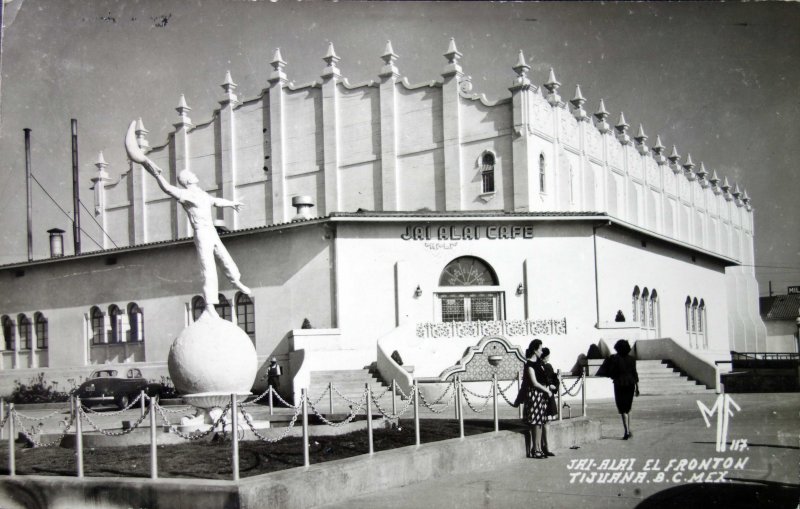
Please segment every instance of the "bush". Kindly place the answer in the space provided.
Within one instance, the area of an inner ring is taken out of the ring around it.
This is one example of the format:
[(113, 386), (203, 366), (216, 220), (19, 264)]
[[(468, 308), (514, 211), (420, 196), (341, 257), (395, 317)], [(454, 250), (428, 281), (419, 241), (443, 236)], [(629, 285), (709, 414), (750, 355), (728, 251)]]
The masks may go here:
[(14, 381), (15, 386), (9, 398), (9, 402), (17, 404), (28, 403), (39, 403), (62, 402), (69, 400), (69, 393), (57, 389), (58, 382), (49, 383), (45, 381), (45, 373), (39, 373), (26, 384), (22, 383), (18, 380)]

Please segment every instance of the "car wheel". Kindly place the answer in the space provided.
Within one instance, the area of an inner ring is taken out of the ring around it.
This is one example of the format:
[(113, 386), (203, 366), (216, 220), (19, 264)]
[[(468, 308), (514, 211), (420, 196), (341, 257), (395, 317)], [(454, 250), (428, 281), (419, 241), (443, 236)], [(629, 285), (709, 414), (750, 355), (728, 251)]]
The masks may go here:
[(122, 395), (117, 398), (116, 403), (119, 409), (123, 409), (127, 407), (128, 406), (130, 401), (128, 395)]

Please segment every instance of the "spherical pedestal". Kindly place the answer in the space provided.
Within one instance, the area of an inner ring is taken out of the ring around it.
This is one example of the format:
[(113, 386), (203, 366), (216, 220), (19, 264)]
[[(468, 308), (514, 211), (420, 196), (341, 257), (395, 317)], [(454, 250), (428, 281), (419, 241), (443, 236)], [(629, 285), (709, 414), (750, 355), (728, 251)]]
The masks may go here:
[(171, 347), (168, 359), (168, 367), (171, 379), (177, 391), (183, 395), (186, 402), (199, 408), (207, 409), (227, 406), (230, 402), (231, 393), (244, 398), (249, 394), (256, 377), (258, 366), (256, 351), (248, 335), (233, 323), (204, 312), (198, 320), (182, 331)]

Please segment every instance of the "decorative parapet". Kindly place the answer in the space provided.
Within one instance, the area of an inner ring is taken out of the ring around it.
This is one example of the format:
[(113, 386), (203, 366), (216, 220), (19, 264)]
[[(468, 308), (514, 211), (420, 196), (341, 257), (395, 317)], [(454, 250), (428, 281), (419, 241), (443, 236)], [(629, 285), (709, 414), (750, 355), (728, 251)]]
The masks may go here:
[(420, 338), (478, 338), (486, 336), (497, 336), (512, 337), (536, 335), (567, 335), (567, 323), (566, 318), (559, 319), (490, 321), (454, 322), (424, 322), (416, 324), (416, 336)]

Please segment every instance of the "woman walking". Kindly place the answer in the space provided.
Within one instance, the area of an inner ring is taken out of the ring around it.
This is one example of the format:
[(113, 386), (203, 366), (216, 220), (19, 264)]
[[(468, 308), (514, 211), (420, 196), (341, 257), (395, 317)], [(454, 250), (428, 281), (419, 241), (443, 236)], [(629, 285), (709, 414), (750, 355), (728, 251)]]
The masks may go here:
[(620, 339), (613, 347), (617, 353), (609, 358), (607, 362), (606, 376), (613, 378), (615, 402), (623, 423), (624, 431), (623, 441), (633, 437), (630, 427), (630, 413), (634, 396), (639, 396), (638, 382), (639, 382), (635, 359), (629, 355), (631, 347), (627, 340)]
[(546, 384), (546, 376), (543, 365), (540, 360), (542, 356), (542, 340), (535, 339), (530, 343), (526, 353), (527, 361), (524, 368), (524, 373), (526, 384), (526, 396), (523, 408), (523, 419), (531, 428), (530, 432), (533, 449), (528, 451), (528, 457), (537, 458), (547, 458), (542, 445), (546, 439), (547, 403), (551, 393)]

